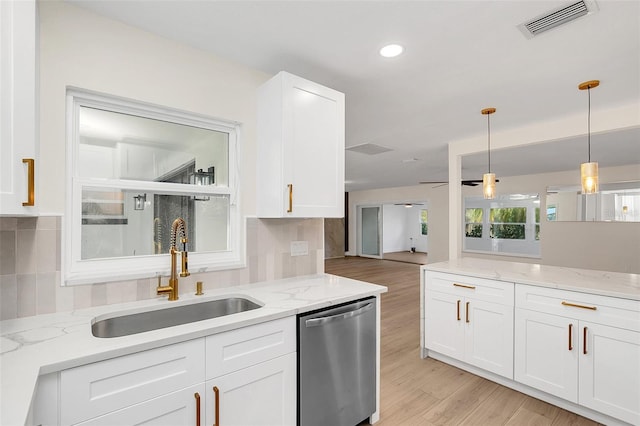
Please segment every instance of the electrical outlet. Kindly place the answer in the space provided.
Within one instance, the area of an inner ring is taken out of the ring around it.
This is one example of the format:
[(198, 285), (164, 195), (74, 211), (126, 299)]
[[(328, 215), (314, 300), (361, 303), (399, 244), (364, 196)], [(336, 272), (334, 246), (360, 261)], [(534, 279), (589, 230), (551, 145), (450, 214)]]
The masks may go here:
[(308, 241), (292, 241), (290, 246), (291, 250), (291, 256), (297, 256), (308, 255)]

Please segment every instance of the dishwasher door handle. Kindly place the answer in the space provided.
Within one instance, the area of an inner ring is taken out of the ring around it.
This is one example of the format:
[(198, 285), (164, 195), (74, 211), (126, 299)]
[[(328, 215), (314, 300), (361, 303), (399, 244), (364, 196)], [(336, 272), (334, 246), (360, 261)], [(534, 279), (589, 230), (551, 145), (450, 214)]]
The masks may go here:
[(305, 327), (312, 327), (321, 326), (331, 322), (337, 321), (354, 317), (372, 309), (373, 307), (373, 303), (368, 303), (368, 304), (358, 309), (344, 313), (323, 317), (309, 319), (305, 321)]

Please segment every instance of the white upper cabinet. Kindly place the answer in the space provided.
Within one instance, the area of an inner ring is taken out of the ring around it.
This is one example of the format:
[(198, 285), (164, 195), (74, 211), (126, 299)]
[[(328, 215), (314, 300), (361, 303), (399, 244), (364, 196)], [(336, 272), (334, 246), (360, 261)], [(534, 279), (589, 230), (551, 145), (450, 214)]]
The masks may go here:
[(257, 148), (257, 216), (268, 218), (295, 217), (344, 217), (345, 94), (285, 72), (281, 72), (260, 87), (258, 94)]
[(0, 91), (1, 95), (0, 106), (0, 215), (34, 215), (38, 213), (35, 195), (35, 167), (37, 167), (38, 139), (36, 114), (37, 100), (37, 10), (35, 1), (0, 1)]

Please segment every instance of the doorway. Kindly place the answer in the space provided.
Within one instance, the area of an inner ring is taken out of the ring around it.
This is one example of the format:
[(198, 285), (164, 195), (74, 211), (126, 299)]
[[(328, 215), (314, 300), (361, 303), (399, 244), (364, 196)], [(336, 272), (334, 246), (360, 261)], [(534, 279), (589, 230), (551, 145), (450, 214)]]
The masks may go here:
[(358, 256), (367, 257), (382, 259), (382, 205), (376, 205), (374, 206), (358, 206)]

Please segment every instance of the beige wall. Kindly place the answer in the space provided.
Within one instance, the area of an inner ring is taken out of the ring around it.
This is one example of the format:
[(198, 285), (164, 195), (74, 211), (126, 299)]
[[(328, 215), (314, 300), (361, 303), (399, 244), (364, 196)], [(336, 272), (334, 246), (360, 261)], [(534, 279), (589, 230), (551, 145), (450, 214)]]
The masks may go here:
[[(640, 273), (640, 223), (584, 222), (549, 222), (541, 220), (541, 258), (537, 259), (462, 253), (465, 256), (507, 260), (561, 266), (631, 273)], [(541, 209), (546, 211), (545, 196), (547, 186), (568, 185), (579, 186), (579, 164), (575, 170), (555, 173), (509, 177), (501, 177), (497, 187), (498, 194), (519, 193), (539, 193), (541, 197)], [(640, 165), (600, 168), (600, 182), (612, 182), (628, 180), (640, 180)], [(482, 188), (479, 186), (474, 188), (464, 187), (463, 196), (482, 196)]]
[(432, 263), (448, 259), (448, 251), (449, 247), (448, 232), (449, 217), (448, 212), (448, 190), (446, 185), (435, 188), (429, 184), (395, 188), (387, 188), (374, 190), (356, 191), (349, 193), (349, 250), (346, 255), (357, 255), (357, 206), (361, 205), (384, 204), (391, 204), (399, 202), (427, 201), (429, 227), (428, 262)]

